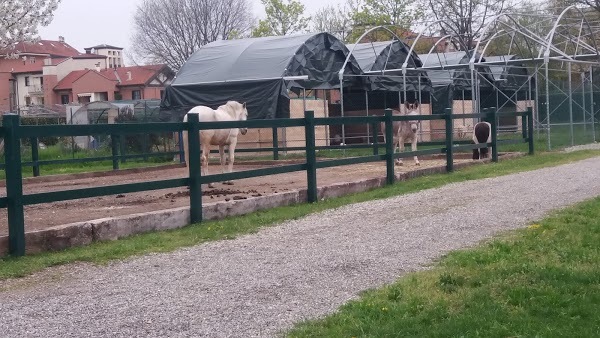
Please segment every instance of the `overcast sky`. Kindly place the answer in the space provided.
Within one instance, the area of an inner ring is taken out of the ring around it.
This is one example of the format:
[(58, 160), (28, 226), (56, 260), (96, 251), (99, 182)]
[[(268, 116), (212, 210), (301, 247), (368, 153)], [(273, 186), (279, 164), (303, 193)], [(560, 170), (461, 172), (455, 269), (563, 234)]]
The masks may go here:
[[(142, 3), (142, 0), (62, 0), (54, 15), (53, 21), (49, 26), (40, 28), (39, 32), (41, 37), (48, 40), (58, 40), (58, 36), (64, 36), (67, 43), (83, 53), (83, 48), (101, 44), (109, 44), (128, 49), (130, 45), (130, 38), (133, 32), (131, 22), (138, 4)], [(344, 0), (300, 0), (306, 7), (307, 13), (312, 13), (324, 5), (340, 3)], [(255, 17), (264, 17), (264, 7), (259, 0), (251, 0)]]

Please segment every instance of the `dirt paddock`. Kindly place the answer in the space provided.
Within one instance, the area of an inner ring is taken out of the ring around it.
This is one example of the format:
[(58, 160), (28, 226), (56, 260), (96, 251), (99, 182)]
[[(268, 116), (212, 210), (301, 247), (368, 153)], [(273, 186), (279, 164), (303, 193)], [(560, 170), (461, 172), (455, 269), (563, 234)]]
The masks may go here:
[[(48, 228), (53, 226), (110, 217), (189, 206), (189, 190), (185, 187), (176, 188), (98, 197), (28, 206), (25, 207), (25, 222), (26, 232)], [(98, 173), (93, 177), (81, 177), (81, 175), (65, 175), (58, 178), (47, 178), (25, 179), (23, 189), (25, 194), (66, 190), (186, 177), (187, 168), (170, 166), (162, 169), (158, 168), (143, 172)], [(203, 203), (250, 198), (274, 193), (306, 188), (306, 172), (295, 172), (268, 176), (237, 180), (231, 185), (216, 183), (214, 188), (203, 187)], [(386, 170), (384, 161), (372, 163), (328, 168), (317, 170), (317, 182), (319, 186), (385, 176)], [(405, 159), (404, 166), (396, 166), (396, 172), (407, 172), (420, 168), (445, 166), (445, 158), (441, 156), (427, 156), (420, 158), (421, 166), (417, 167), (411, 159)], [(234, 171), (240, 171), (261, 168), (276, 165), (277, 161), (270, 164), (266, 162), (261, 164), (256, 163), (252, 164), (242, 163), (234, 166)], [(7, 209), (0, 209), (0, 235), (8, 234)], [(472, 162), (463, 155), (455, 159), (455, 163)], [(219, 166), (211, 166), (211, 173), (221, 172)], [(1, 194), (5, 197), (5, 188), (1, 188)]]

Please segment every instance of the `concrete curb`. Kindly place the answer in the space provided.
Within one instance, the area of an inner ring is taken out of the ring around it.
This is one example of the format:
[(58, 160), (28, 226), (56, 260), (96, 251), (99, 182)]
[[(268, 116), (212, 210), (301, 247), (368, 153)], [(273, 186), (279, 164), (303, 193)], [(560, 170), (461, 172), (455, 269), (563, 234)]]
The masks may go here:
[[(34, 253), (61, 250), (71, 247), (88, 245), (94, 242), (115, 240), (137, 234), (154, 231), (160, 231), (180, 228), (190, 224), (189, 207), (177, 208), (81, 222), (67, 224), (37, 231), (29, 232), (25, 235), (27, 253)], [(287, 192), (278, 193), (266, 196), (254, 197), (242, 200), (225, 201), (203, 204), (203, 218), (207, 220), (222, 219), (228, 217), (242, 215), (265, 209), (302, 203), (306, 202), (307, 198), (306, 188)], [(317, 192), (319, 200), (327, 199), (370, 190), (387, 185), (385, 177), (381, 177), (352, 182), (345, 182), (319, 187)], [(433, 174), (446, 172), (445, 165), (436, 167), (425, 168), (405, 173), (396, 174), (396, 181), (405, 181), (409, 179)], [(7, 254), (8, 250), (8, 236), (0, 236), (0, 256)], [(455, 164), (455, 168), (458, 169), (490, 161), (484, 159), (483, 161)], [(507, 159), (523, 156), (523, 154), (506, 154), (501, 157)]]

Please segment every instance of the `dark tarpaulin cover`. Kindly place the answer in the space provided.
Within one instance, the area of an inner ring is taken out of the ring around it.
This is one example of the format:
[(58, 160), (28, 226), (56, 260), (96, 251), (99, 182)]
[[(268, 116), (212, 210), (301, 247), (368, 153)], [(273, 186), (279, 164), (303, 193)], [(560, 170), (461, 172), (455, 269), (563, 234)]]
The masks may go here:
[[(535, 82), (533, 78), (529, 79), (529, 72), (527, 68), (524, 64), (518, 64), (512, 63), (509, 65), (490, 65), (489, 68), (495, 81), (499, 82), (499, 88), (503, 91), (513, 93), (516, 91), (520, 99), (526, 96), (527, 91), (529, 91), (529, 86), (528, 81), (531, 80), (531, 90), (535, 90)], [(504, 56), (489, 56), (485, 58), (489, 62), (504, 61), (515, 60), (518, 58), (514, 55), (508, 55)]]
[[(259, 119), (289, 117), (289, 99), (288, 90), (340, 88), (338, 74), (349, 52), (345, 45), (331, 34), (325, 33), (314, 34), (215, 41), (200, 48), (181, 68), (172, 84), (166, 88), (164, 99), (161, 104), (162, 109), (172, 111), (186, 111), (197, 105), (205, 105), (215, 108), (229, 100), (246, 101), (250, 119)], [(352, 56), (344, 72), (351, 74), (361, 74), (361, 69)], [(308, 80), (283, 80), (284, 77), (308, 75)], [(344, 86), (358, 85), (359, 78), (347, 78)]]
[[(289, 117), (289, 98), (285, 84), (282, 79), (240, 82), (232, 82), (219, 84), (218, 89), (218, 93), (214, 93), (214, 85), (208, 84), (189, 85), (178, 87), (174, 90), (171, 86), (166, 88), (165, 97), (161, 104), (161, 118), (165, 119), (165, 116), (170, 116), (168, 119), (172, 121), (181, 121), (186, 113), (193, 107), (199, 105), (203, 105), (211, 107), (215, 109), (229, 100), (241, 102), (246, 102), (249, 115), (249, 119), (267, 119), (283, 117)], [(273, 109), (267, 109), (261, 107), (276, 107)]]
[[(456, 68), (445, 70), (426, 70), (428, 76), (431, 80), (433, 87), (440, 87), (452, 84), (455, 90), (462, 91), (471, 91), (471, 73), (467, 66), (465, 68)], [(470, 55), (462, 50), (457, 52), (422, 54), (418, 56), (422, 61), (424, 67), (446, 66), (462, 64), (468, 64), (470, 59)], [(480, 79), (479, 80), (480, 87), (492, 87), (494, 80), (488, 67), (478, 67)], [(476, 54), (476, 61), (480, 61), (480, 55)], [(480, 62), (486, 62), (485, 57)]]
[[(347, 45), (351, 52), (364, 72), (370, 71), (393, 70), (401, 69), (404, 63), (408, 58), (407, 68), (415, 68), (422, 67), (422, 63), (417, 54), (413, 51), (409, 57), (410, 48), (400, 40), (394, 40)], [(366, 78), (365, 85), (367, 90), (396, 91), (405, 91), (404, 83), (406, 83), (406, 91), (431, 91), (431, 82), (425, 72), (408, 69), (406, 79), (403, 78), (401, 71), (385, 72), (391, 76), (370, 76)]]
[(444, 85), (434, 87), (431, 93), (431, 104), (432, 114), (445, 114), (447, 108), (452, 108), (453, 104), (453, 96), (452, 94), (454, 91), (452, 84)]

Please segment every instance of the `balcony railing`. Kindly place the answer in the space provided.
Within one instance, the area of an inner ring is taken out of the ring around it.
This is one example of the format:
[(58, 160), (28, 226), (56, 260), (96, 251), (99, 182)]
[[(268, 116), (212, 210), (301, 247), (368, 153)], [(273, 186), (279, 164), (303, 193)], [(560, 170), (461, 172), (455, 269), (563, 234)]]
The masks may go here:
[(37, 85), (31, 85), (27, 87), (30, 95), (33, 94), (43, 94), (44, 90), (44, 86), (40, 84), (35, 84)]

